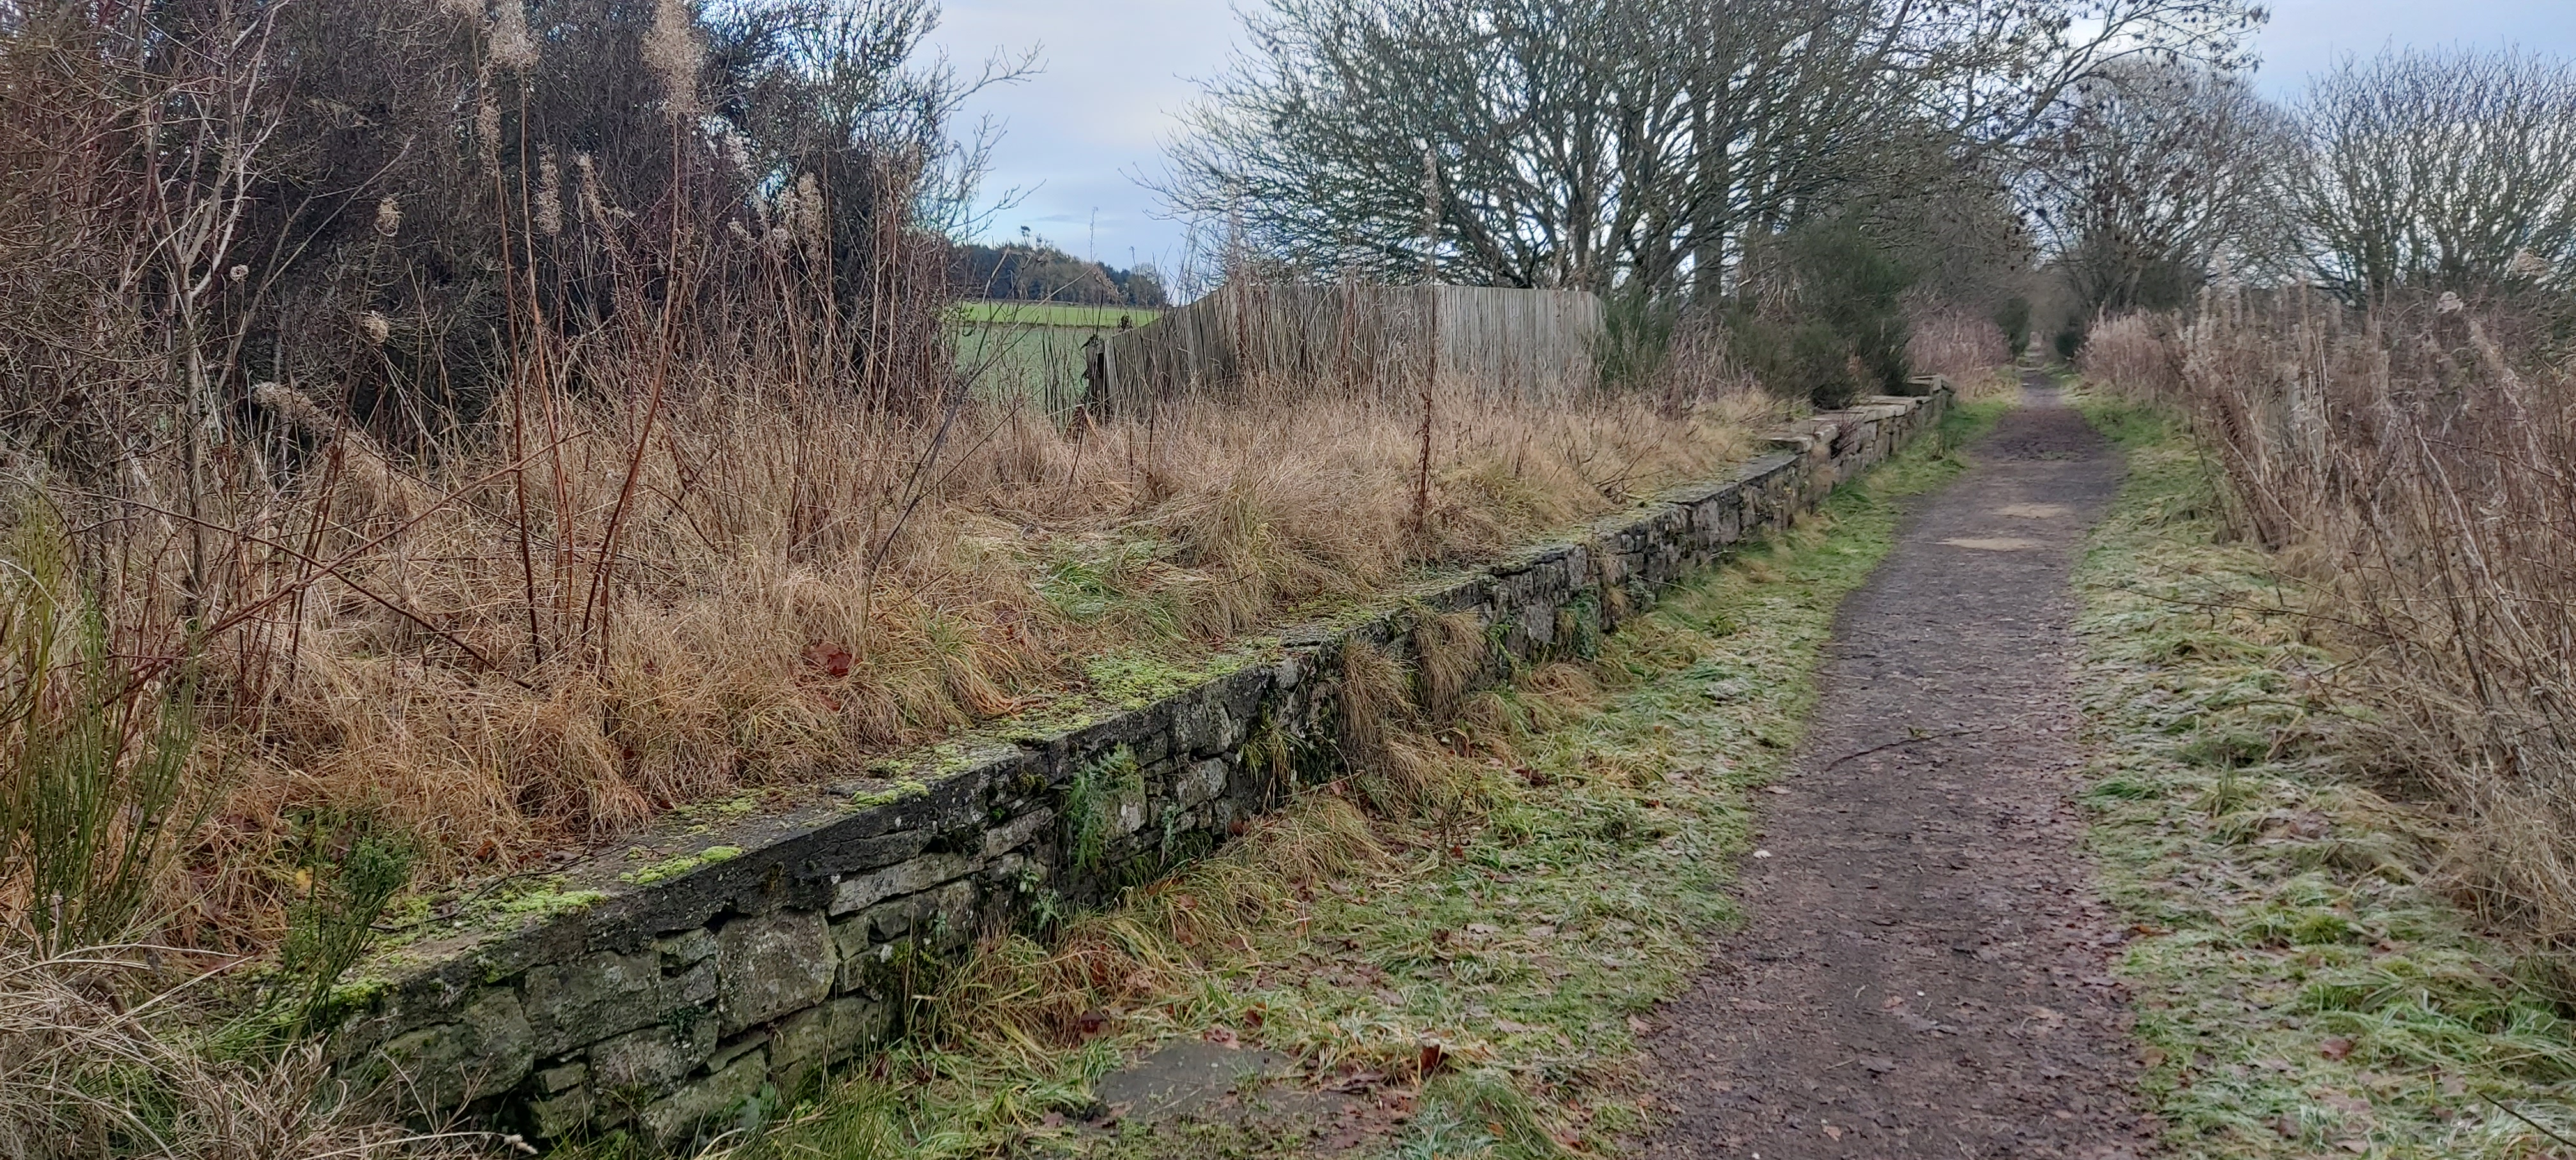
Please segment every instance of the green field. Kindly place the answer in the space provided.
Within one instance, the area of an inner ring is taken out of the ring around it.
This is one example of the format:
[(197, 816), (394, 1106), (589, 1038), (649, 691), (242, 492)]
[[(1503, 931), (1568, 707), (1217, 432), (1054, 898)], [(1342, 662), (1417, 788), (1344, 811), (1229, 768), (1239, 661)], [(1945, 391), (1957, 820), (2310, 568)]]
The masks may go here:
[(1032, 301), (979, 300), (958, 303), (955, 309), (961, 322), (969, 324), (1001, 324), (1110, 330), (1117, 329), (1122, 317), (1135, 326), (1141, 326), (1159, 317), (1163, 309), (1128, 306), (1104, 306)]
[(1160, 316), (1160, 309), (1081, 305), (1064, 303), (990, 300), (961, 302), (954, 309), (956, 351), (960, 368), (984, 397), (994, 399), (1024, 398), (1051, 413), (1066, 411), (1084, 398), (1083, 347), (1092, 336), (1118, 330), (1122, 319), (1139, 327)]

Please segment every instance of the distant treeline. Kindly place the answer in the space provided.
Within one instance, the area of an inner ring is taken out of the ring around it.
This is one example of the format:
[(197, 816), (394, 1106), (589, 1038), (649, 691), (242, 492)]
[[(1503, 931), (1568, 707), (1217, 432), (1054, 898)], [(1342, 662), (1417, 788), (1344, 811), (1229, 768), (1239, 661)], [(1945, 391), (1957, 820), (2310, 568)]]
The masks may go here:
[(1125, 270), (1079, 259), (1043, 243), (994, 246), (967, 243), (954, 248), (957, 277), (967, 295), (991, 299), (1049, 301), (1079, 304), (1160, 307), (1168, 304), (1162, 278), (1150, 265)]

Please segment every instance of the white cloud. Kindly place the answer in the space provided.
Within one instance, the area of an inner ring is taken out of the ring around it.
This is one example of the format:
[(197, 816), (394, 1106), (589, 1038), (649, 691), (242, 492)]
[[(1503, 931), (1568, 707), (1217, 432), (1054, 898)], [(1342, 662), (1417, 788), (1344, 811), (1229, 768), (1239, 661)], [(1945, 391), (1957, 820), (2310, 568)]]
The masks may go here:
[[(1004, 126), (990, 192), (1016, 187), (1031, 191), (1022, 204), (993, 221), (993, 234), (1013, 237), (1024, 224), (1078, 255), (1089, 249), (1108, 262), (1170, 260), (1180, 256), (1179, 224), (1155, 219), (1156, 197), (1130, 176), (1160, 171), (1163, 145), (1177, 126), (1176, 115), (1197, 96), (1194, 79), (1221, 69), (1239, 21), (1223, 0), (949, 0), (933, 44), (963, 66), (995, 53), (1041, 48), (1044, 71), (1020, 84), (995, 88), (976, 100), (973, 113), (992, 113)], [(1096, 206), (1096, 239), (1090, 222)]]

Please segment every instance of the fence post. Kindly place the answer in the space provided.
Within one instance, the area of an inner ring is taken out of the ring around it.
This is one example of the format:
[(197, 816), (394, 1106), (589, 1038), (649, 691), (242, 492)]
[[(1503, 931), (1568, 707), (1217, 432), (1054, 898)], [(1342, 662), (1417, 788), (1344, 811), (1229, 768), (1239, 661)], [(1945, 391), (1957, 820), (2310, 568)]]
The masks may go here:
[(1096, 333), (1088, 338), (1083, 346), (1085, 391), (1085, 406), (1097, 413), (1105, 411), (1108, 398), (1108, 378), (1106, 345), (1102, 336)]

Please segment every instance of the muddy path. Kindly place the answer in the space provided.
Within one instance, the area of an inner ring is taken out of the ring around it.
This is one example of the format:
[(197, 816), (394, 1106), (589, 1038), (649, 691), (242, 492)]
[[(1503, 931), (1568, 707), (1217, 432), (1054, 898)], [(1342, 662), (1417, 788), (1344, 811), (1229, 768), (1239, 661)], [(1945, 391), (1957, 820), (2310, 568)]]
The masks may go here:
[(1892, 555), (1842, 609), (1822, 676), (1823, 699), (1795, 770), (1759, 799), (1759, 829), (1739, 887), (1748, 926), (1722, 940), (1704, 977), (1652, 1021), (1656, 1102), (1671, 1122), (1639, 1151), (1653, 1157), (2123, 1157), (2145, 1153), (2153, 1136), (2130, 1097), (2137, 1066), (2122, 996), (2107, 968), (2123, 937), (2090, 887), (2072, 795), (2076, 770), (2072, 564), (2087, 529), (2114, 496), (2120, 460), (2035, 373), (2026, 379), (2023, 404), (1971, 449), (1972, 469), (1910, 512)]

